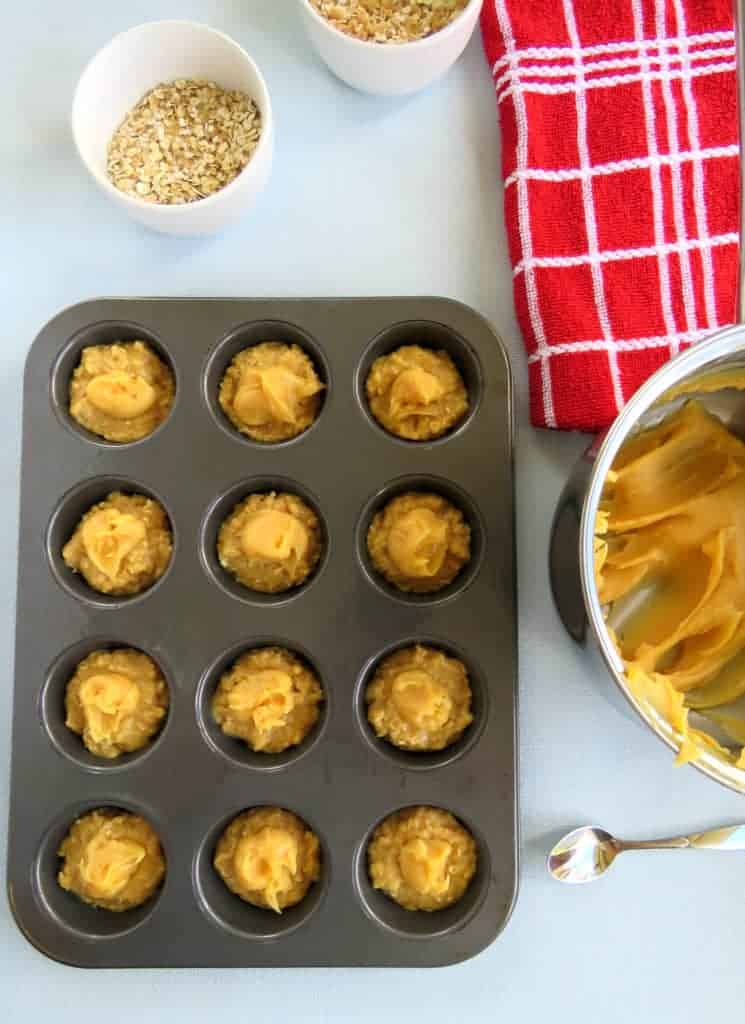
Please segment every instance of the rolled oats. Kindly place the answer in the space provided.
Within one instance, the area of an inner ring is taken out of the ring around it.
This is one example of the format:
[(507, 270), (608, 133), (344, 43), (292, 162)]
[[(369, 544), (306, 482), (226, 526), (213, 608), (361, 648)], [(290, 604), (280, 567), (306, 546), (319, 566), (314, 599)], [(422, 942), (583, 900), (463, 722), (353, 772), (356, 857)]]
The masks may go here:
[(362, 40), (383, 43), (404, 43), (414, 41), (436, 33), (448, 25), (468, 4), (469, 0), (310, 0), (313, 6), (332, 26), (346, 34)]
[(255, 103), (242, 92), (224, 90), (211, 81), (178, 80), (159, 85), (148, 92), (126, 116), (111, 138), (107, 153), (107, 174), (116, 188), (145, 201), (158, 204), (183, 204), (205, 198), (226, 186), (246, 167), (258, 144), (261, 132), (261, 115)]

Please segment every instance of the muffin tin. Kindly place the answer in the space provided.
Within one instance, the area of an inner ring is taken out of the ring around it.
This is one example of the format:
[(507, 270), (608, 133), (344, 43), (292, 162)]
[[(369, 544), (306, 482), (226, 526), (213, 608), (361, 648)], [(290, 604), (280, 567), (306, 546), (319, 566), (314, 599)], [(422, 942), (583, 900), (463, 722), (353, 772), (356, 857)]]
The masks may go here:
[[(475, 955), (492, 941), (508, 920), (517, 890), (516, 760), (516, 629), (510, 372), (501, 342), (484, 319), (465, 306), (441, 298), (328, 300), (117, 299), (92, 301), (68, 308), (42, 329), (26, 362), (8, 882), (11, 906), (20, 929), (39, 950), (59, 961), (86, 967), (224, 966), (432, 966), (454, 963)], [(376, 739), (365, 718), (364, 685), (382, 656), (415, 641), (430, 643), (465, 660), (473, 684), (475, 721), (460, 741), (446, 751), (416, 757)], [(375, 826), (395, 809), (429, 803), (451, 811), (472, 831), (479, 848), (479, 869), (465, 896), (447, 911), (409, 913), (370, 887), (365, 847)], [(209, 697), (222, 671), (246, 649), (274, 643), (286, 646), (315, 667), (327, 697), (319, 722), (301, 746), (263, 757), (221, 734), (209, 716)], [(95, 648), (137, 647), (157, 660), (170, 688), (170, 708), (163, 730), (146, 749), (110, 763), (94, 757), (64, 725), (64, 688), (77, 663)], [(77, 814), (105, 805), (142, 813), (160, 834), (168, 866), (164, 887), (147, 905), (118, 915), (86, 906), (57, 886), (58, 845)], [(171, 416), (151, 437), (129, 445), (110, 445), (80, 429), (67, 414), (67, 383), (84, 345), (138, 338), (146, 339), (174, 370), (178, 389)], [(289, 489), (311, 503), (324, 523), (325, 554), (307, 583), (286, 595), (258, 595), (244, 589), (223, 571), (215, 555), (216, 530), (233, 505), (252, 490)], [(268, 803), (286, 807), (305, 819), (322, 841), (323, 875), (302, 903), (280, 915), (248, 906), (227, 890), (211, 866), (215, 844), (226, 823), (246, 808)], [(148, 591), (130, 599), (97, 594), (63, 564), (60, 551), (82, 513), (115, 487), (154, 496), (171, 518), (175, 550), (168, 572)], [(378, 578), (367, 557), (364, 534), (373, 514), (392, 495), (415, 488), (439, 491), (463, 510), (473, 530), (473, 560), (457, 580), (438, 595), (403, 595)], [(261, 446), (236, 433), (216, 403), (219, 380), (235, 352), (262, 339), (298, 342), (313, 359), (326, 387), (320, 418), (303, 436), (282, 444)], [(470, 416), (452, 435), (433, 443), (401, 442), (372, 422), (364, 398), (365, 373), (374, 358), (407, 342), (448, 349), (463, 374), (472, 400)]]

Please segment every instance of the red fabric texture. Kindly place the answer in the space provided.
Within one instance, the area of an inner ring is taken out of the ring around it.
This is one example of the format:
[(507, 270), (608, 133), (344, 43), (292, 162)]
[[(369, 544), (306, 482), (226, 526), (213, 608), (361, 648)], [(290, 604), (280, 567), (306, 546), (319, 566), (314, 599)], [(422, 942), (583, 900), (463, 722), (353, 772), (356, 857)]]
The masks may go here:
[(606, 427), (645, 379), (672, 356), (735, 318), (739, 208), (738, 133), (732, 0), (485, 0), (482, 18), (483, 42), (495, 83), (502, 134), (505, 217), (514, 276), (515, 305), (528, 357), (532, 421), (536, 426), (595, 431)]

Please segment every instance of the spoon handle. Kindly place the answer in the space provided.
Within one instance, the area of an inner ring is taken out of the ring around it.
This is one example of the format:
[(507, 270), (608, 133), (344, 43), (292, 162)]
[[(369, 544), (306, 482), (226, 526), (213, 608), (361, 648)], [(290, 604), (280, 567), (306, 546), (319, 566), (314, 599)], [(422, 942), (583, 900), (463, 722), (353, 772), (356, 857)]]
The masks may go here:
[(745, 850), (745, 825), (736, 826), (714, 829), (700, 833), (663, 839), (642, 841), (624, 840), (617, 840), (619, 851), (636, 850), (677, 849), (688, 848), (733, 851), (740, 851)]

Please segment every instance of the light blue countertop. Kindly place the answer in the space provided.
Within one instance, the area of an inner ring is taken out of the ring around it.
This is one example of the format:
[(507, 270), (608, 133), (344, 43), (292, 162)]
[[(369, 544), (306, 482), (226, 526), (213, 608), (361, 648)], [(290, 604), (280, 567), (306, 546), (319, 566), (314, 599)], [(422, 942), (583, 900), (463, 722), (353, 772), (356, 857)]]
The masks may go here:
[[(560, 887), (545, 875), (544, 854), (563, 829), (591, 820), (629, 837), (663, 834), (745, 819), (744, 801), (689, 769), (674, 769), (667, 749), (606, 702), (581, 653), (562, 632), (549, 593), (545, 550), (555, 500), (583, 438), (534, 432), (527, 423), (526, 372), (512, 306), (510, 272), (502, 223), (498, 133), (493, 92), (478, 38), (446, 80), (411, 100), (379, 101), (356, 94), (333, 79), (306, 46), (293, 0), (131, 0), (126, 4), (28, 0), (4, 6), (3, 28), (6, 50), (1, 122), (0, 406), (3, 410), (0, 481), (6, 509), (0, 534), (0, 649), (6, 672), (0, 707), (0, 848), (4, 858), (9, 754), (22, 368), (27, 349), (41, 325), (61, 307), (99, 295), (358, 295), (438, 293), (465, 301), (494, 321), (511, 351), (516, 381), (520, 640), (520, 785), (522, 836), (522, 884), (514, 917), (500, 939), (479, 957), (460, 966), (433, 971), (357, 970), (79, 972), (45, 960), (17, 933), (5, 901), (0, 904), (0, 1012), (7, 1021), (193, 1021), (211, 1019), (333, 1021), (575, 1021), (583, 1015), (616, 1023), (717, 1020), (741, 1012), (745, 991), (742, 957), (745, 910), (745, 856), (696, 853), (629, 855), (601, 884), (577, 889)], [(117, 31), (159, 16), (193, 18), (229, 32), (259, 61), (273, 97), (277, 129), (276, 166), (269, 187), (253, 215), (220, 238), (201, 241), (165, 239), (136, 228), (96, 191), (78, 162), (68, 127), (73, 86), (87, 59)]]

